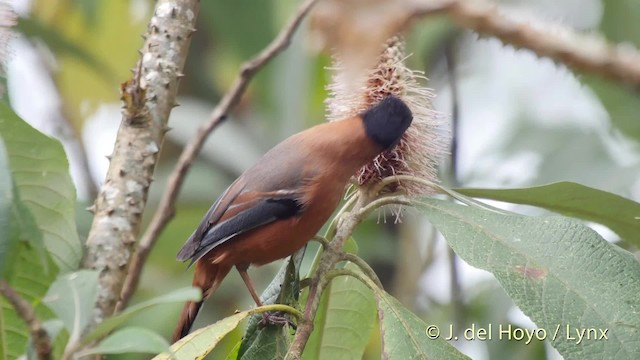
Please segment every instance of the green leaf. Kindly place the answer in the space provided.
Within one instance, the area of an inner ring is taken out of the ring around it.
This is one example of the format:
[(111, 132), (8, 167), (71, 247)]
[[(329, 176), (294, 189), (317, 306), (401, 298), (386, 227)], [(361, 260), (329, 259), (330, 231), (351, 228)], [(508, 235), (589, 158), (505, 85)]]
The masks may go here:
[[(288, 326), (269, 325), (255, 332), (255, 335), (245, 349), (241, 348), (238, 353), (237, 359), (248, 360), (280, 360), (284, 358), (290, 346), (291, 338), (290, 330)], [(245, 344), (243, 341), (241, 344)]]
[(79, 357), (96, 354), (111, 354), (134, 353), (150, 353), (157, 354), (169, 350), (170, 344), (162, 336), (151, 330), (140, 327), (128, 327), (115, 332), (100, 342), (98, 346), (78, 354)]
[(241, 345), (242, 347), (242, 342), (237, 342), (236, 344), (226, 357), (225, 359), (228, 360), (237, 360), (239, 357), (239, 353)]
[(130, 307), (121, 313), (115, 316), (106, 319), (87, 335), (83, 337), (82, 341), (83, 345), (92, 342), (106, 335), (121, 325), (127, 322), (133, 317), (141, 312), (153, 307), (161, 304), (191, 301), (199, 301), (201, 298), (201, 290), (193, 287), (189, 287), (179, 289), (167, 294), (145, 301)]
[(18, 240), (16, 236), (11, 236), (11, 222), (13, 199), (13, 181), (10, 175), (7, 153), (1, 135), (0, 138), (0, 279), (4, 278), (6, 270), (8, 272), (8, 260), (11, 256), (11, 252)]
[[(18, 193), (13, 186), (12, 195), (10, 227), (8, 237), (0, 239), (5, 244), (6, 256), (0, 266), (3, 270), (2, 278), (6, 279), (18, 294), (33, 305), (40, 320), (50, 316), (50, 312), (40, 302), (57, 273), (57, 269), (50, 259), (42, 243), (42, 236), (36, 225), (31, 213), (21, 201)], [(24, 320), (19, 317), (13, 308), (4, 298), (0, 296), (0, 345), (0, 359), (13, 359), (25, 352), (29, 336), (29, 332)]]
[[(442, 233), (459, 256), (472, 265), (492, 272), (512, 299), (547, 335), (547, 339), (567, 359), (600, 358), (633, 359), (640, 353), (640, 297), (640, 264), (633, 255), (604, 240), (594, 231), (575, 220), (557, 216), (530, 217), (513, 214), (505, 214), (433, 199), (426, 199), (416, 204), (424, 210), (430, 220)], [(584, 340), (578, 345), (573, 330), (591, 328), (600, 336), (599, 331), (607, 331), (608, 340)]]
[[(42, 254), (32, 243), (25, 241), (20, 241), (11, 255), (16, 259), (11, 276), (6, 279), (16, 292), (34, 307), (38, 318), (44, 320), (51, 318), (52, 314), (48, 308), (41, 303), (42, 299), (56, 276), (57, 271), (55, 266), (46, 253), (45, 257), (48, 262), (46, 268), (41, 258)], [(28, 327), (4, 297), (0, 296), (0, 360), (16, 359), (26, 352), (29, 335)]]
[(569, 182), (560, 182), (548, 185), (521, 189), (458, 189), (457, 191), (466, 195), (520, 204), (537, 206), (569, 216), (602, 224), (609, 227), (625, 240), (640, 247), (640, 204), (621, 196), (575, 183)]
[(0, 278), (11, 278), (13, 267), (18, 257), (14, 255), (19, 241), (24, 241), (32, 244), (44, 266), (44, 270), (47, 270), (47, 261), (43, 247), (41, 234), (38, 230), (32, 215), (21, 200), (11, 176), (7, 153), (1, 136), (0, 139), (0, 208)]
[[(33, 215), (26, 205), (21, 201), (19, 193), (14, 185), (12, 213), (11, 236), (17, 238), (19, 241), (29, 243), (34, 253), (34, 260), (39, 260), (42, 270), (48, 275), (49, 271), (53, 271), (53, 278), (57, 273), (57, 268), (49, 269), (50, 258), (43, 242), (43, 237), (42, 233), (38, 227), (35, 219)], [(12, 255), (7, 264), (11, 268), (7, 275), (9, 278), (12, 272), (16, 270), (10, 264), (18, 258)]]
[[(8, 223), (3, 223), (0, 238), (0, 277), (6, 280), (19, 295), (33, 305), (40, 320), (50, 316), (50, 312), (40, 303), (51, 281), (55, 278), (57, 272), (55, 265), (51, 263), (42, 243), (42, 235), (38, 229), (31, 213), (22, 202), (19, 194), (13, 183), (4, 142), (0, 139), (0, 171), (1, 193), (0, 206), (3, 218), (10, 217)], [(19, 317), (13, 308), (4, 298), (0, 296), (0, 360), (16, 358), (28, 350), (27, 346), (29, 337), (29, 332), (24, 320)]]
[(97, 296), (98, 271), (88, 270), (82, 270), (77, 272), (61, 275), (51, 286), (44, 300), (44, 302), (63, 322), (70, 335), (69, 340), (70, 343), (76, 343), (79, 339), (84, 329), (91, 319)]
[(377, 292), (382, 338), (382, 349), (383, 357), (393, 360), (412, 359), (468, 359), (465, 355), (461, 353), (441, 338), (433, 339), (428, 338), (426, 332), (429, 326), (390, 295), (382, 290)]
[[(175, 358), (180, 359), (204, 359), (220, 341), (223, 337), (236, 328), (241, 321), (249, 316), (250, 312), (244, 311), (223, 319), (209, 326), (197, 330), (172, 345), (170, 349), (174, 354)], [(172, 359), (172, 355), (168, 353), (162, 353), (153, 358), (156, 360)]]
[[(430, 339), (426, 336), (427, 324), (408, 310), (394, 298), (382, 289), (378, 288), (374, 282), (365, 275), (352, 263), (347, 268), (360, 276), (360, 278), (345, 276), (334, 279), (345, 278), (356, 279), (373, 291), (378, 305), (378, 313), (382, 343), (383, 358), (392, 360), (401, 359), (466, 359), (466, 357), (441, 338)], [(345, 334), (343, 327), (336, 327), (324, 333), (333, 336)], [(355, 354), (349, 354), (344, 351), (339, 351), (341, 358), (356, 358)], [(354, 317), (353, 321), (363, 321)], [(314, 354), (306, 355), (313, 359)], [(323, 352), (317, 356), (326, 356)], [(332, 351), (326, 349), (322, 351)], [(365, 340), (369, 339), (368, 335)]]
[(64, 150), (59, 142), (44, 135), (34, 129), (17, 116), (6, 104), (0, 102), (0, 132), (3, 136), (9, 155), (10, 169), (21, 199), (32, 214), (43, 237), (44, 244), (61, 271), (66, 272), (76, 269), (82, 255), (82, 247), (76, 231), (75, 222), (75, 189), (68, 171), (68, 164)]
[[(303, 359), (362, 359), (364, 351), (376, 322), (376, 301), (372, 290), (358, 279), (350, 276), (342, 276), (334, 279), (324, 292), (322, 301), (317, 313), (314, 323), (314, 330), (311, 336), (303, 354)], [(358, 267), (350, 263), (345, 266), (346, 269), (358, 272)]]

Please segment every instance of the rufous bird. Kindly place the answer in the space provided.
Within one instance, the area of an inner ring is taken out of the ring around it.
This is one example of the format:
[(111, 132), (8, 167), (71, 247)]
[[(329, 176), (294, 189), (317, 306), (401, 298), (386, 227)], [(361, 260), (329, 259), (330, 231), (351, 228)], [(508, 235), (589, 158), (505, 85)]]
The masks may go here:
[(266, 264), (293, 254), (313, 238), (337, 207), (347, 184), (357, 170), (372, 160), (380, 153), (396, 145), (412, 121), (412, 113), (405, 103), (397, 97), (388, 96), (374, 106), (358, 115), (341, 120), (318, 125), (287, 138), (269, 151), (234, 182), (230, 186), (210, 208), (197, 228), (179, 251), (177, 259), (183, 261), (191, 260), (190, 265), (195, 264), (193, 286), (202, 289), (203, 299), (198, 302), (188, 302), (183, 309), (173, 336), (174, 342), (187, 335), (204, 301), (211, 296), (235, 265), (257, 306), (262, 305), (247, 272), (249, 266)]

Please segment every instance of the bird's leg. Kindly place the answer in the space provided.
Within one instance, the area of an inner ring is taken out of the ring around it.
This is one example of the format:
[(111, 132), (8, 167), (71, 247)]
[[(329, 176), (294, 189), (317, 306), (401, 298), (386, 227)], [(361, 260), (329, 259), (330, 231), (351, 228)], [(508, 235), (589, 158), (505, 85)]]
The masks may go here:
[(236, 267), (241, 277), (249, 291), (253, 299), (258, 307), (263, 306), (263, 305), (255, 289), (249, 276), (247, 271), (248, 267), (248, 265), (244, 265), (244, 266), (237, 265)]
[[(290, 326), (295, 329), (296, 325), (283, 314), (280, 312), (264, 312), (263, 315), (263, 319), (260, 324), (262, 328), (268, 324), (280, 325), (283, 326), (288, 324)], [(263, 306), (263, 305), (254, 287), (247, 271), (249, 265), (235, 265), (239, 273), (250, 293), (253, 299), (258, 307)]]

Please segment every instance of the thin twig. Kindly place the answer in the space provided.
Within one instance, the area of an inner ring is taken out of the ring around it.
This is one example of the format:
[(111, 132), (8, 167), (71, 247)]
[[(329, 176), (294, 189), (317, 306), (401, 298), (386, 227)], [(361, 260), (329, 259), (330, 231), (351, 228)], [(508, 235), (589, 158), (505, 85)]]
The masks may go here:
[(493, 2), (484, 0), (425, 0), (415, 5), (409, 18), (418, 18), (435, 14), (448, 14), (459, 26), (473, 30), (481, 34), (491, 35), (510, 45), (520, 48), (526, 48), (541, 56), (548, 57), (560, 62), (576, 70), (594, 73), (613, 80), (636, 87), (640, 85), (640, 52), (628, 45), (612, 45), (596, 35), (581, 34), (557, 24), (545, 24), (533, 25), (529, 23), (512, 19), (503, 13)]
[(328, 284), (332, 280), (337, 277), (342, 276), (350, 276), (358, 280), (365, 285), (370, 289), (375, 292), (381, 292), (383, 289), (371, 279), (367, 277), (363, 276), (359, 273), (348, 269), (334, 269), (328, 272), (327, 272), (324, 278), (327, 279), (324, 281)]
[(383, 206), (392, 204), (397, 205), (401, 205), (412, 206), (413, 204), (410, 198), (402, 195), (396, 195), (394, 196), (385, 196), (377, 199), (364, 206), (359, 209), (359, 215), (363, 217), (367, 215), (373, 211)]
[(270, 305), (265, 305), (249, 310), (249, 314), (251, 315), (268, 312), (285, 312), (290, 314), (294, 316), (298, 319), (302, 319), (303, 315), (300, 311), (288, 305), (280, 304), (268, 304)]
[(315, 241), (321, 244), (322, 248), (325, 249), (329, 246), (329, 242), (326, 238), (317, 235), (313, 239), (312, 237), (312, 241)]
[(271, 60), (288, 46), (295, 31), (313, 6), (319, 0), (306, 0), (298, 9), (291, 19), (274, 40), (254, 58), (242, 65), (240, 71), (231, 88), (224, 96), (213, 111), (207, 122), (200, 127), (197, 133), (184, 149), (173, 171), (170, 176), (162, 198), (156, 211), (148, 227), (140, 241), (132, 260), (116, 311), (120, 311), (125, 308), (131, 296), (137, 287), (143, 266), (152, 248), (169, 221), (175, 214), (175, 203), (186, 174), (192, 163), (200, 151), (205, 141), (212, 131), (225, 120), (231, 108), (237, 104), (253, 76)]
[(342, 253), (341, 260), (347, 261), (352, 263), (359, 267), (361, 271), (367, 275), (380, 289), (383, 289), (383, 286), (379, 278), (373, 269), (361, 258), (354, 254), (348, 253)]
[(51, 354), (52, 348), (51, 339), (39, 320), (36, 317), (35, 311), (29, 302), (23, 298), (4, 280), (0, 280), (0, 292), (12, 305), (16, 312), (25, 322), (28, 326), (34, 345), (39, 360), (48, 360), (52, 358)]

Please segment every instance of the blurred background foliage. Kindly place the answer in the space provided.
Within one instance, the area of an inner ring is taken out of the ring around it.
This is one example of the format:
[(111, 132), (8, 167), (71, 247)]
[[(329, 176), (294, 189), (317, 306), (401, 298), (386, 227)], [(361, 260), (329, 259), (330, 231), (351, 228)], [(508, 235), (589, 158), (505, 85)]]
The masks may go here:
[[(553, 62), (454, 27), (445, 17), (418, 20), (406, 35), (410, 68), (425, 71), (438, 97), (434, 106), (444, 114), (452, 113), (452, 80), (458, 87), (456, 98), (460, 110), (458, 183), (465, 186), (524, 187), (558, 181), (574, 181), (640, 201), (640, 98), (632, 90), (589, 74), (576, 74)], [(103, 179), (119, 120), (119, 84), (129, 78), (154, 1), (148, 0), (25, 0), (14, 2), (21, 17), (14, 42), (23, 44), (14, 51), (7, 66), (9, 98), (17, 114), (41, 130), (62, 140), (66, 147), (79, 195), (78, 220), (81, 236), (86, 236), (92, 218), (85, 210)], [(222, 190), (267, 149), (294, 132), (322, 122), (331, 55), (311, 51), (305, 26), (287, 51), (259, 73), (229, 120), (211, 136), (181, 191), (177, 214), (154, 249), (134, 301), (140, 301), (189, 284), (192, 275), (174, 258), (178, 249)], [(393, 217), (372, 219), (358, 228), (355, 234), (361, 256), (375, 268), (386, 288), (424, 319), (439, 325), (505, 323), (531, 328), (531, 322), (517, 310), (491, 275), (457, 261), (453, 267), (444, 242), (420, 216), (410, 213), (398, 224)], [(145, 218), (152, 214), (177, 156), (233, 80), (241, 63), (262, 49), (275, 35), (298, 3), (291, 0), (204, 1), (179, 91), (182, 106), (175, 110), (170, 121), (171, 130), (163, 147)], [(557, 21), (577, 29), (597, 33), (614, 42), (640, 46), (640, 3), (636, 0), (504, 0), (500, 4), (537, 18)], [(554, 350), (540, 342), (527, 346), (518, 341), (476, 342), (455, 343), (473, 358), (513, 358), (530, 359), (559, 358)], [(202, 312), (195, 326), (208, 324), (253, 304), (238, 275), (232, 272)], [(165, 309), (137, 317), (133, 323), (170, 334), (182, 306), (166, 304)], [(281, 264), (277, 263), (251, 270), (258, 289), (265, 288)], [(243, 334), (235, 330), (211, 357), (222, 358)], [(445, 64), (446, 49), (451, 49), (457, 66), (452, 71)], [(617, 235), (602, 226), (595, 227), (607, 240), (618, 241)], [(373, 340), (365, 358), (379, 358), (377, 342)], [(532, 208), (516, 208), (521, 212), (540, 213)], [(315, 253), (316, 245), (310, 243), (307, 255)]]

